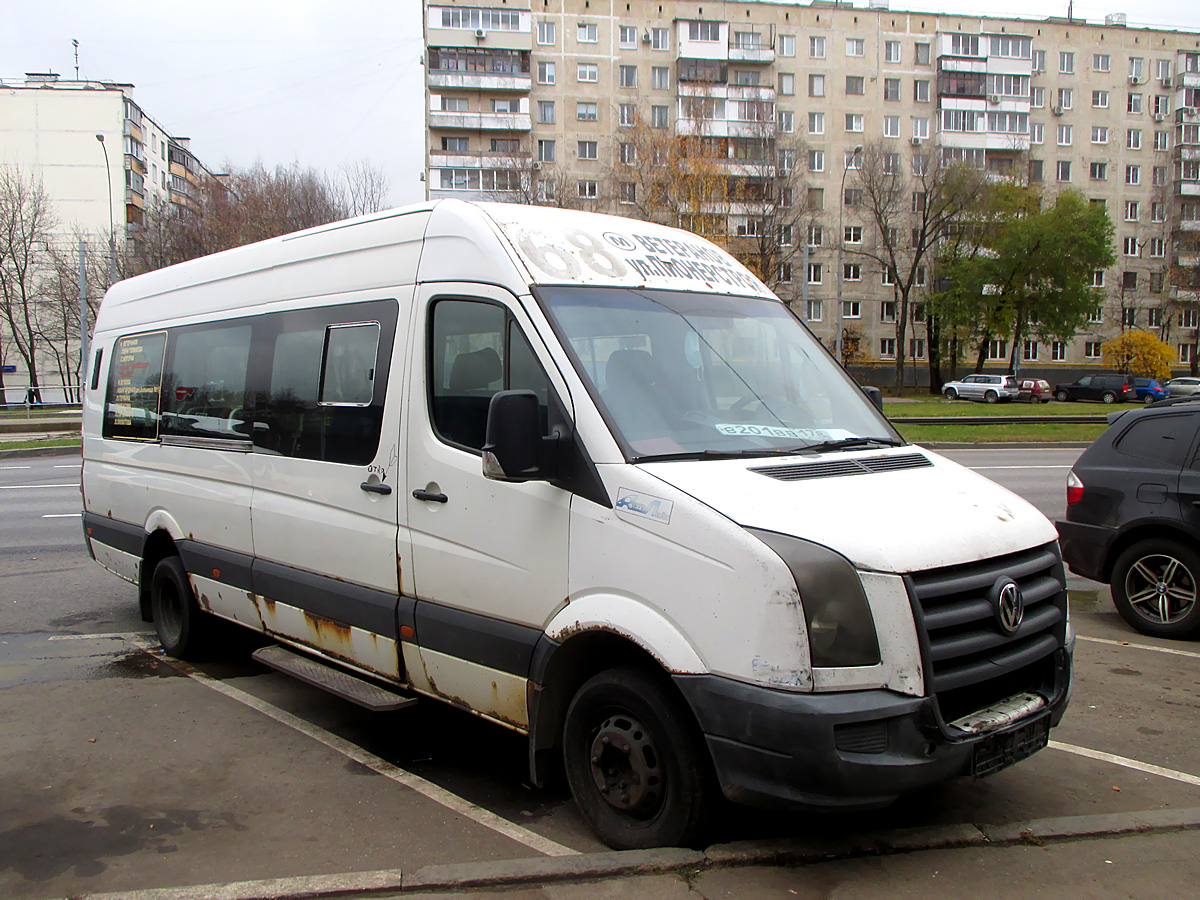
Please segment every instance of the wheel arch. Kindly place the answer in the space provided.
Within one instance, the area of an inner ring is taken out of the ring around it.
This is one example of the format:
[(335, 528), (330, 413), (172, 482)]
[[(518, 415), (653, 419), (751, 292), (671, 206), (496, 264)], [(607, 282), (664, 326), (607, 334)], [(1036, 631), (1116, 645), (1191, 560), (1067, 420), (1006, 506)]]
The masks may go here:
[(152, 622), (150, 586), (154, 571), (162, 559), (179, 554), (174, 538), (168, 530), (160, 527), (149, 532), (144, 543), (139, 571), (138, 598), (141, 617), (143, 622)]
[(1200, 536), (1169, 520), (1141, 523), (1123, 532), (1116, 537), (1106, 551), (1102, 572), (1104, 583), (1111, 583), (1115, 562), (1125, 550), (1134, 544), (1147, 539), (1174, 539), (1191, 545), (1200, 549)]

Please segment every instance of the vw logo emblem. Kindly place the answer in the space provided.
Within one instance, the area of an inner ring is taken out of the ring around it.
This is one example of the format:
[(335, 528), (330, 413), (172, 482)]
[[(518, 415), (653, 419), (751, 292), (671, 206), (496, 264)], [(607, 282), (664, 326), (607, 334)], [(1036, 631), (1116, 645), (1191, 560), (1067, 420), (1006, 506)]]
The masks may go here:
[(625, 236), (614, 232), (607, 232), (602, 235), (610, 244), (619, 249), (625, 251), (632, 251), (636, 249), (636, 245), (632, 240)]
[(992, 590), (992, 600), (996, 624), (1001, 633), (1008, 636), (1016, 634), (1022, 624), (1024, 616), (1024, 600), (1019, 586), (1011, 579), (1001, 577), (995, 584)]

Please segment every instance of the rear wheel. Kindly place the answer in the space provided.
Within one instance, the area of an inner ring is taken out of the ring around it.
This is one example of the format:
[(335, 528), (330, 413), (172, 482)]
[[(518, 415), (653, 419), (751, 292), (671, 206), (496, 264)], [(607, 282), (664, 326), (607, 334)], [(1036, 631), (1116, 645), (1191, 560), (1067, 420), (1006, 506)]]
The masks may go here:
[(1116, 402), (1117, 398), (1115, 394), (1111, 392), (1104, 392), (1101, 398), (1102, 402), (1107, 404), (1111, 404)]
[(158, 562), (151, 579), (151, 607), (156, 633), (165, 652), (178, 659), (194, 659), (203, 653), (210, 640), (212, 625), (211, 617), (200, 608), (196, 600), (181, 559), (177, 556), (169, 556)]
[(953, 388), (946, 388), (943, 393), (947, 400), (954, 400), (958, 399), (958, 395), (957, 391)]
[(690, 710), (667, 682), (640, 669), (622, 668), (602, 672), (585, 683), (576, 694), (565, 716), (563, 743), (567, 781), (585, 819), (603, 841), (615, 849), (642, 849), (660, 846), (687, 845), (694, 841), (717, 794), (707, 750)]
[(1165, 538), (1143, 540), (1127, 548), (1118, 558), (1114, 566), (1111, 583), (1114, 604), (1121, 615), (1133, 628), (1145, 634), (1167, 637), (1183, 637), (1196, 632), (1200, 625), (1200, 556), (1188, 546), (1177, 541)]
[(1146, 394), (1142, 401), (1147, 405), (1155, 401), (1156, 398), (1150, 394)]
[(1061, 390), (1056, 393), (1055, 398), (1060, 402), (1066, 402), (1070, 399), (1068, 394), (1065, 390)]
[(988, 390), (985, 394), (984, 398), (985, 402), (990, 404), (998, 401), (999, 397), (997, 392), (993, 390)]

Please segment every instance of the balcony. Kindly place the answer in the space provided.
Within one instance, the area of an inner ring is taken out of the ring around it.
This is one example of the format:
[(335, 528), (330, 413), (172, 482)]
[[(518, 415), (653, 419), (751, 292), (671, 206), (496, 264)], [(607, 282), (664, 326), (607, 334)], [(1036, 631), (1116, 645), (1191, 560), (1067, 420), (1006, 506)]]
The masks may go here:
[(454, 130), (514, 131), (530, 131), (532, 126), (530, 114), (481, 113), (436, 111), (429, 111), (428, 116), (429, 129)]
[(1190, 181), (1177, 182), (1177, 192), (1179, 196), (1200, 197), (1200, 182)]
[(733, 31), (729, 44), (727, 59), (731, 62), (768, 65), (775, 61), (774, 40), (773, 28), (768, 27), (761, 30)]
[(142, 157), (127, 153), (125, 155), (125, 168), (136, 172), (143, 176), (147, 174), (147, 167), (145, 161)]
[(769, 139), (776, 135), (776, 123), (772, 121), (756, 121), (725, 119), (698, 119), (681, 117), (676, 120), (675, 132), (677, 136), (727, 137), (740, 137), (760, 139)]
[(428, 76), (428, 84), (431, 89), (476, 90), (515, 92), (530, 92), (532, 85), (532, 79), (529, 73), (505, 74), (478, 72), (431, 72)]
[(1200, 73), (1194, 72), (1184, 72), (1177, 75), (1175, 85), (1178, 88), (1200, 88)]
[(1200, 220), (1181, 220), (1175, 224), (1175, 230), (1189, 232), (1200, 232)]
[(529, 169), (532, 164), (532, 154), (527, 152), (495, 152), (487, 151), (475, 153), (456, 153), (440, 151), (432, 151), (429, 156), (429, 168), (502, 168)]

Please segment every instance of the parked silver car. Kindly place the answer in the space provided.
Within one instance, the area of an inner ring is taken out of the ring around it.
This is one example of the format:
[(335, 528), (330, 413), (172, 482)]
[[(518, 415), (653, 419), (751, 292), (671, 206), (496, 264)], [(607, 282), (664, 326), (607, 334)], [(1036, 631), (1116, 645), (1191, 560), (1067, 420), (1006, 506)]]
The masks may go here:
[(952, 400), (958, 399), (981, 400), (988, 403), (1018, 399), (1019, 393), (1019, 385), (1015, 377), (1010, 375), (971, 374), (960, 380), (947, 383), (943, 386), (943, 393), (946, 398)]
[(1189, 376), (1171, 379), (1164, 384), (1168, 393), (1171, 397), (1194, 395), (1200, 393), (1200, 377), (1194, 377)]

